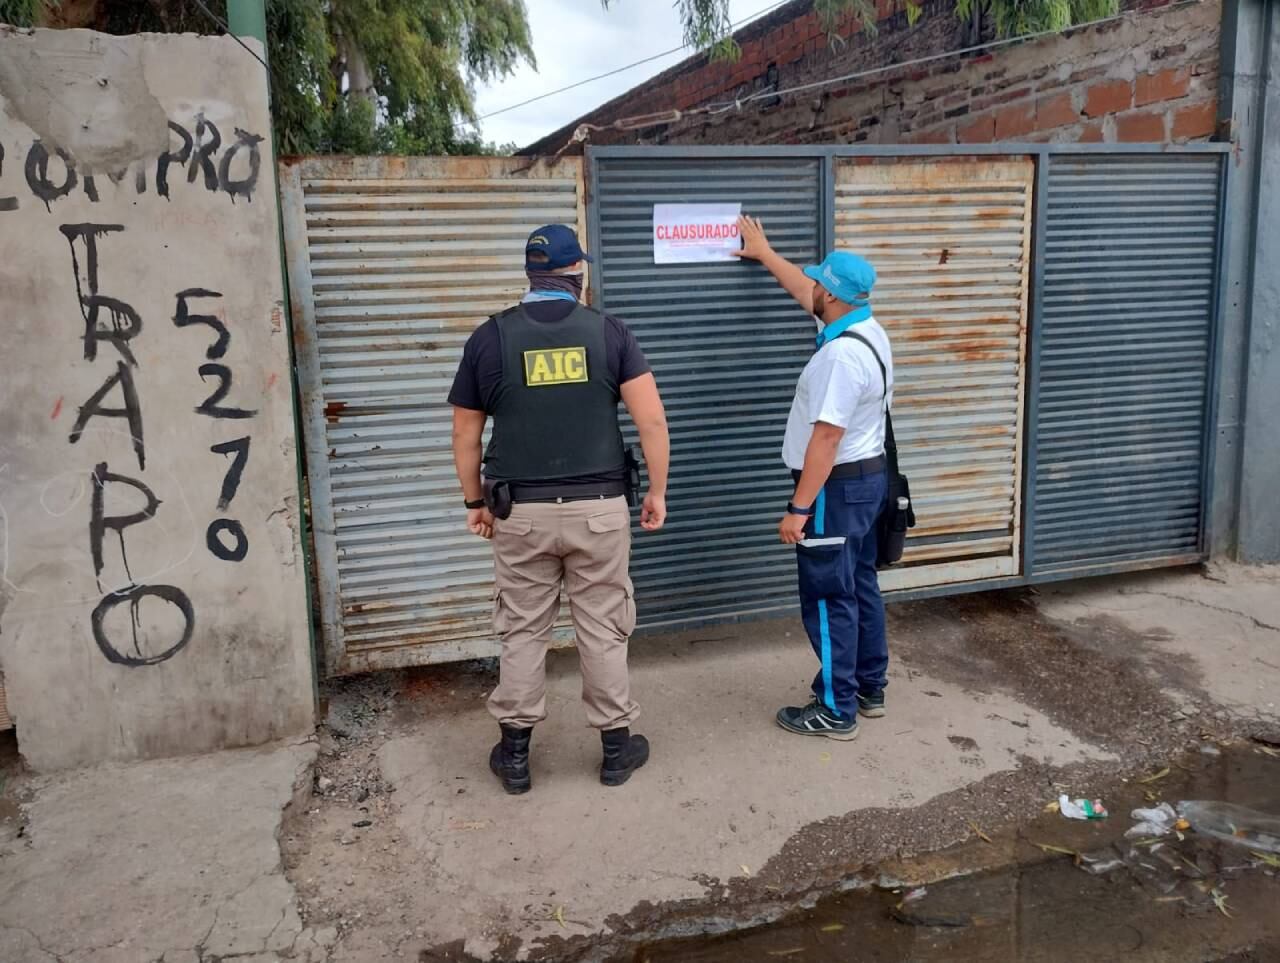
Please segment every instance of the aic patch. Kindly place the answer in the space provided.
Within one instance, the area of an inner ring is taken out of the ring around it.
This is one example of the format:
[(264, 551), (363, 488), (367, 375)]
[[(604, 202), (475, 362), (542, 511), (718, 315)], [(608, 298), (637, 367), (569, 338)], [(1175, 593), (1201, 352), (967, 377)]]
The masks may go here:
[(589, 381), (585, 347), (565, 347), (561, 348), (530, 350), (524, 352), (525, 379), (526, 385), (531, 387), (577, 383), (583, 383)]

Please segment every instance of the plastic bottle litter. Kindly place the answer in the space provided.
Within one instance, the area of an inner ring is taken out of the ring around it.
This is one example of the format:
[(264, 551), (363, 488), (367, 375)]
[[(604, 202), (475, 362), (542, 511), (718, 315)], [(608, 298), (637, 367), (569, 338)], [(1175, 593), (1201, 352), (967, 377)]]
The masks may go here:
[(1182, 801), (1177, 804), (1177, 812), (1191, 824), (1191, 828), (1198, 833), (1258, 852), (1280, 854), (1280, 818), (1275, 815), (1220, 801)]
[(1100, 800), (1090, 800), (1081, 798), (1073, 800), (1064, 794), (1059, 797), (1059, 808), (1062, 815), (1067, 818), (1081, 820), (1097, 820), (1106, 818), (1109, 814)]
[(1144, 838), (1163, 837), (1172, 831), (1179, 819), (1178, 814), (1169, 803), (1165, 802), (1154, 808), (1140, 808), (1132, 810), (1131, 817), (1138, 822), (1125, 833), (1126, 838)]

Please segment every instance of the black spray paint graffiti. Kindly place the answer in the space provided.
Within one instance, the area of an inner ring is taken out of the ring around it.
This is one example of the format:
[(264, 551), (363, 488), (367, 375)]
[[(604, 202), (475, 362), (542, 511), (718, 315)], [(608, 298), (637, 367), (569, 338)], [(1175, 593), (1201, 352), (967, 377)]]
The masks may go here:
[[(199, 112), (192, 120), (193, 131), (171, 120), (167, 125), (179, 142), (177, 149), (170, 149), (156, 157), (154, 177), (157, 195), (170, 200), (170, 167), (185, 167), (187, 184), (201, 183), (207, 192), (225, 192), (233, 203), (238, 195), (251, 202), (261, 174), (263, 136), (234, 127), (235, 140), (227, 144), (219, 128)], [(94, 172), (79, 172), (76, 159), (62, 148), (50, 148), (37, 139), (28, 147), (23, 168), (26, 184), (32, 195), (50, 211), (54, 202), (69, 195), (79, 185), (90, 202), (99, 203), (101, 198)], [(134, 190), (137, 195), (146, 193), (148, 161), (138, 161), (134, 166)], [(19, 209), (19, 199), (16, 195), (0, 196), (0, 213)], [(112, 185), (118, 187), (126, 180), (128, 168), (104, 172)], [(0, 177), (3, 173), (4, 148), (0, 143)]]
[[(15, 196), (0, 196), (0, 212), (4, 212), (17, 210), (19, 206), (18, 198)], [(5, 155), (3, 144), (0, 142), (0, 177), (3, 177), (3, 167)]]
[[(188, 301), (194, 298), (221, 298), (222, 294), (207, 289), (191, 288), (179, 292), (173, 321), (179, 329), (204, 323), (218, 334), (217, 340), (206, 349), (206, 358), (222, 358), (230, 343), (230, 331), (220, 319), (211, 315), (195, 315), (190, 312)], [(196, 413), (218, 419), (239, 420), (256, 416), (256, 410), (221, 405), (232, 388), (232, 370), (224, 364), (209, 362), (199, 366), (198, 372), (202, 380), (212, 377), (218, 379), (218, 385), (204, 401), (195, 408)], [(218, 518), (209, 525), (206, 532), (206, 545), (211, 554), (224, 561), (240, 562), (248, 555), (249, 541), (241, 522), (237, 519)], [(248, 458), (251, 439), (246, 436), (214, 445), (210, 449), (214, 454), (234, 455), (223, 481), (217, 503), (218, 511), (226, 511), (238, 490)]]
[[(117, 370), (104, 383), (79, 409), (69, 439), (72, 444), (79, 442), (89, 419), (96, 416), (126, 418), (140, 470), (145, 468), (145, 451), (141, 410), (134, 380), (129, 368), (122, 362), (117, 362)], [(112, 408), (103, 406), (102, 401), (118, 384), (121, 389), (124, 407)]]
[[(117, 363), (116, 372), (82, 405), (68, 440), (73, 444), (79, 441), (90, 418), (97, 416), (127, 419), (139, 468), (145, 470), (145, 451), (141, 410), (131, 368), (138, 365), (129, 343), (141, 333), (142, 321), (138, 312), (123, 300), (99, 294), (99, 268), (98, 239), (124, 230), (122, 225), (96, 224), (70, 224), (59, 227), (70, 245), (76, 289), (84, 324), (84, 359), (96, 361), (100, 342), (107, 342), (115, 347), (123, 359)], [(102, 403), (118, 384), (123, 401), (122, 407), (106, 408)], [(80, 259), (77, 253), (77, 241), (85, 246), (84, 279), (82, 284)], [(101, 316), (105, 307), (111, 325), (104, 328)]]
[[(110, 662), (130, 667), (154, 665), (172, 658), (190, 642), (194, 630), (195, 620), (193, 607), (189, 598), (181, 589), (167, 585), (133, 585), (117, 593), (108, 594), (95, 608), (91, 616), (92, 633), (101, 651)], [(118, 605), (129, 601), (134, 634), (135, 647), (139, 644), (137, 631), (140, 623), (139, 602), (146, 597), (154, 597), (170, 604), (182, 615), (184, 628), (177, 640), (170, 647), (159, 652), (144, 654), (137, 648), (134, 654), (119, 651), (107, 639), (104, 625), (107, 614)]]
[[(104, 542), (107, 531), (115, 532), (128, 585), (106, 593), (91, 614), (90, 627), (97, 647), (112, 664), (135, 667), (159, 664), (173, 657), (192, 640), (196, 613), (188, 595), (178, 586), (136, 584), (126, 549), (126, 530), (154, 519), (163, 502), (142, 479), (112, 472), (105, 460), (93, 468), (89, 537), (91, 558), (100, 590), (105, 561)], [(101, 345), (111, 345), (116, 351), (115, 370), (80, 406), (68, 442), (78, 444), (93, 418), (118, 418), (126, 421), (140, 471), (146, 470), (142, 407), (133, 371), (139, 366), (132, 344), (144, 330), (140, 313), (122, 299), (102, 294), (100, 247), (103, 239), (124, 232), (122, 224), (63, 224), (59, 230), (68, 240), (75, 284), (83, 322), (83, 357), (89, 362), (97, 361)], [(195, 286), (178, 292), (173, 320), (178, 329), (206, 325), (217, 337), (204, 351), (207, 358), (223, 358), (230, 343), (230, 332), (224, 322), (214, 315), (192, 313), (191, 300), (222, 298), (220, 293)], [(194, 411), (220, 420), (252, 418), (256, 411), (221, 404), (232, 389), (231, 368), (211, 361), (198, 367), (201, 378), (216, 376), (219, 385)], [(209, 551), (218, 558), (238, 563), (248, 555), (249, 541), (240, 520), (218, 517), (207, 527), (206, 540)], [(249, 456), (250, 438), (245, 436), (211, 446), (212, 453), (232, 457), (222, 482), (216, 508), (224, 512), (237, 494)], [(162, 618), (164, 628), (142, 633), (141, 605), (144, 599), (170, 607), (177, 615)], [(121, 642), (107, 619), (112, 611), (128, 602), (130, 634)], [(108, 512), (111, 491), (126, 493), (131, 489), (133, 510)], [(199, 149), (212, 154), (217, 142), (207, 139)], [(107, 401), (115, 395), (121, 399), (117, 406)]]
[(194, 298), (222, 298), (219, 292), (198, 288), (191, 288), (177, 293), (177, 306), (173, 321), (177, 327), (182, 328), (198, 324), (207, 325), (217, 333), (217, 339), (206, 351), (206, 357), (211, 360), (223, 357), (229, 344), (230, 334), (225, 325), (216, 316), (194, 314), (190, 313), (188, 301)]
[[(247, 536), (240, 521), (233, 519), (217, 519), (209, 527), (206, 534), (206, 543), (209, 550), (216, 557), (229, 561), (241, 561), (246, 557), (249, 546)], [(225, 511), (237, 492), (248, 457), (251, 439), (248, 435), (231, 441), (213, 445), (210, 450), (214, 453), (234, 456), (223, 480), (217, 504), (218, 511)], [(233, 540), (229, 547), (221, 537), (224, 532)]]
[[(99, 649), (111, 663), (133, 667), (156, 664), (171, 658), (190, 641), (195, 625), (194, 607), (183, 589), (170, 585), (139, 585), (133, 582), (125, 547), (125, 528), (153, 519), (161, 502), (146, 484), (139, 480), (110, 472), (107, 462), (97, 464), (92, 474), (90, 545), (95, 574), (100, 577), (104, 567), (103, 542), (106, 530), (114, 530), (119, 540), (121, 557), (131, 584), (121, 590), (107, 593), (95, 608), (91, 616), (91, 631)], [(149, 641), (140, 635), (141, 619), (140, 604), (143, 598), (155, 598), (172, 606), (181, 618), (182, 627), (175, 642), (165, 641), (159, 651), (150, 651)], [(107, 484), (127, 485), (142, 494), (144, 505), (140, 510), (126, 514), (110, 515), (106, 514)], [(125, 602), (129, 603), (131, 646), (120, 646), (107, 633), (106, 615)]]
[(246, 436), (235, 440), (213, 445), (210, 449), (213, 453), (227, 455), (231, 453), (234, 457), (224, 477), (217, 505), (218, 511), (225, 511), (237, 492), (249, 454), (250, 438)]
[[(103, 541), (108, 530), (117, 534), (122, 562), (130, 584), (121, 589), (107, 592), (91, 614), (90, 624), (94, 642), (111, 663), (132, 667), (157, 664), (171, 658), (189, 642), (195, 626), (194, 608), (184, 590), (172, 585), (136, 585), (126, 553), (125, 529), (154, 519), (162, 502), (142, 480), (111, 472), (105, 460), (91, 472), (92, 493), (89, 526), (90, 553), (99, 588), (105, 563)], [(122, 224), (65, 224), (59, 228), (69, 243), (75, 284), (83, 322), (83, 354), (86, 361), (96, 361), (100, 344), (112, 344), (120, 356), (115, 362), (115, 370), (80, 408), (68, 441), (77, 444), (93, 417), (125, 418), (140, 471), (145, 469), (142, 408), (132, 370), (139, 365), (130, 344), (142, 331), (142, 316), (124, 300), (100, 294), (99, 240), (124, 231)], [(147, 634), (140, 632), (142, 599), (156, 599), (175, 609), (182, 622), (174, 640), (166, 639), (156, 648)], [(115, 514), (107, 513), (108, 490), (123, 487), (142, 495), (142, 508)], [(131, 639), (123, 644), (112, 636), (107, 623), (108, 613), (128, 601)], [(104, 402), (119, 387), (120, 407), (109, 407)], [(83, 264), (78, 253), (78, 243), (84, 246)], [(110, 323), (103, 324), (104, 312)]]

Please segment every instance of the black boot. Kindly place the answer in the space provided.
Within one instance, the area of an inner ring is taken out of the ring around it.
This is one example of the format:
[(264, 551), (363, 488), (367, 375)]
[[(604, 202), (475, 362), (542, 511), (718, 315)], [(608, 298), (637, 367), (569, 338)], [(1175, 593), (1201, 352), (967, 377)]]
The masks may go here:
[(643, 766), (649, 760), (649, 743), (643, 735), (631, 735), (628, 727), (601, 731), (603, 754), (603, 760), (600, 774), (602, 783), (607, 786), (620, 786), (628, 780), (634, 771)]
[(531, 787), (531, 778), (528, 761), (532, 728), (519, 728), (501, 725), (502, 738), (500, 742), (493, 747), (490, 757), (490, 768), (500, 779), (507, 794), (521, 794), (529, 791)]

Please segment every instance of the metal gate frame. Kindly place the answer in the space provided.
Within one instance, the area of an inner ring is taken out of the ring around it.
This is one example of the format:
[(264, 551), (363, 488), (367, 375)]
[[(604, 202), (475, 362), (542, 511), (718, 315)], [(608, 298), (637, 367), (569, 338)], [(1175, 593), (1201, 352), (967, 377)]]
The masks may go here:
[[(1207, 560), (1212, 539), (1213, 486), (1222, 362), (1221, 347), (1225, 292), (1222, 278), (1227, 260), (1224, 225), (1231, 187), (1230, 143), (1156, 144), (1079, 144), (1005, 143), (976, 145), (652, 146), (587, 146), (587, 213), (589, 246), (597, 244), (601, 234), (599, 203), (595, 192), (601, 160), (635, 158), (706, 159), (780, 158), (817, 159), (821, 165), (822, 192), (820, 217), (822, 253), (833, 250), (835, 242), (835, 168), (837, 159), (907, 159), (993, 157), (1031, 157), (1036, 168), (1032, 201), (1031, 278), (1022, 434), (1020, 545), (1017, 550), (1021, 571), (1013, 576), (888, 591), (886, 597), (903, 600), (1022, 586), (1031, 584), (1198, 563)], [(1198, 552), (1171, 557), (1100, 564), (1077, 570), (1036, 572), (1033, 545), (1039, 409), (1040, 358), (1042, 354), (1044, 295), (1044, 264), (1049, 165), (1055, 156), (1160, 155), (1220, 155), (1219, 210), (1207, 363), (1207, 395), (1202, 429), (1201, 502)], [(590, 277), (592, 304), (601, 304), (600, 271)], [(739, 619), (720, 617), (708, 621), (733, 622)]]
[[(818, 242), (822, 254), (834, 248), (836, 232), (836, 170), (838, 162), (859, 159), (954, 159), (990, 157), (1030, 158), (1035, 165), (1031, 195), (1030, 281), (1023, 377), (1022, 440), (1015, 490), (1020, 492), (1019, 538), (1015, 540), (1018, 574), (887, 591), (895, 600), (945, 595), (1204, 561), (1212, 544), (1213, 488), (1222, 370), (1222, 327), (1225, 299), (1223, 276), (1229, 253), (1225, 249), (1224, 212), (1229, 208), (1233, 186), (1229, 144), (1155, 145), (1064, 145), (1011, 143), (994, 145), (693, 147), (589, 147), (578, 174), (577, 205), (580, 232), (585, 228), (591, 246), (601, 238), (600, 209), (595, 192), (601, 160), (613, 158), (728, 159), (802, 159), (818, 163)], [(1065, 156), (1136, 156), (1157, 154), (1219, 156), (1218, 219), (1207, 335), (1206, 396), (1201, 438), (1199, 545), (1186, 555), (1083, 565), (1076, 569), (1036, 572), (1033, 542), (1043, 327), (1048, 180), (1051, 160)], [(425, 656), (420, 645), (380, 660), (353, 659), (346, 650), (341, 597), (337, 585), (338, 557), (328, 471), (325, 426), (305, 221), (299, 182), (303, 169), (286, 164), (282, 171), (282, 203), (297, 356), (297, 375), (304, 404), (304, 444), (308, 458), (316, 569), (320, 582), (326, 670), (331, 675), (386, 667), (468, 659), (497, 654), (498, 642), (491, 637), (435, 638)], [(339, 169), (376, 176), (380, 170), (430, 168), (436, 161), (430, 158), (317, 158), (300, 162), (318, 172)], [(681, 625), (739, 621), (756, 616), (711, 615)], [(601, 304), (601, 270), (590, 273), (592, 303)], [(511, 164), (538, 163), (537, 159), (517, 158)], [(428, 626), (432, 621), (429, 609), (422, 614)]]
[[(286, 158), (279, 165), (282, 224), (286, 251), (296, 370), (301, 404), (299, 415), (308, 478), (314, 566), (318, 587), (324, 675), (329, 676), (496, 656), (499, 644), (492, 636), (458, 633), (451, 638), (424, 604), (418, 624), (445, 637), (397, 644), (375, 651), (355, 651), (349, 642), (348, 614), (378, 605), (343, 599), (337, 502), (331, 460), (337, 455), (329, 436), (329, 424), (348, 414), (346, 401), (328, 402), (322, 361), (320, 316), (324, 313), (317, 301), (308, 211), (307, 181), (386, 183), (373, 194), (395, 195), (402, 182), (439, 181), (446, 195), (488, 188), (489, 181), (509, 182), (513, 187), (547, 178), (574, 182), (572, 192), (578, 232), (586, 232), (584, 166), (580, 158), (412, 157), (322, 157)], [(447, 241), (438, 256), (485, 261), (496, 241)], [(500, 271), (515, 278), (511, 283), (489, 282), (502, 302), (488, 306), (497, 311), (523, 292), (525, 281), (518, 259)], [(568, 645), (573, 635), (558, 625), (557, 642)], [(465, 279), (444, 290), (470, 290)], [(477, 323), (485, 318), (485, 303), (481, 299)], [(494, 202), (503, 216), (506, 193), (500, 192), (504, 200)], [(392, 255), (377, 251), (366, 256), (386, 259)], [(445, 230), (457, 230), (456, 223), (441, 221)], [(366, 238), (355, 242), (362, 246), (379, 238)], [(512, 251), (522, 250), (524, 233)]]

